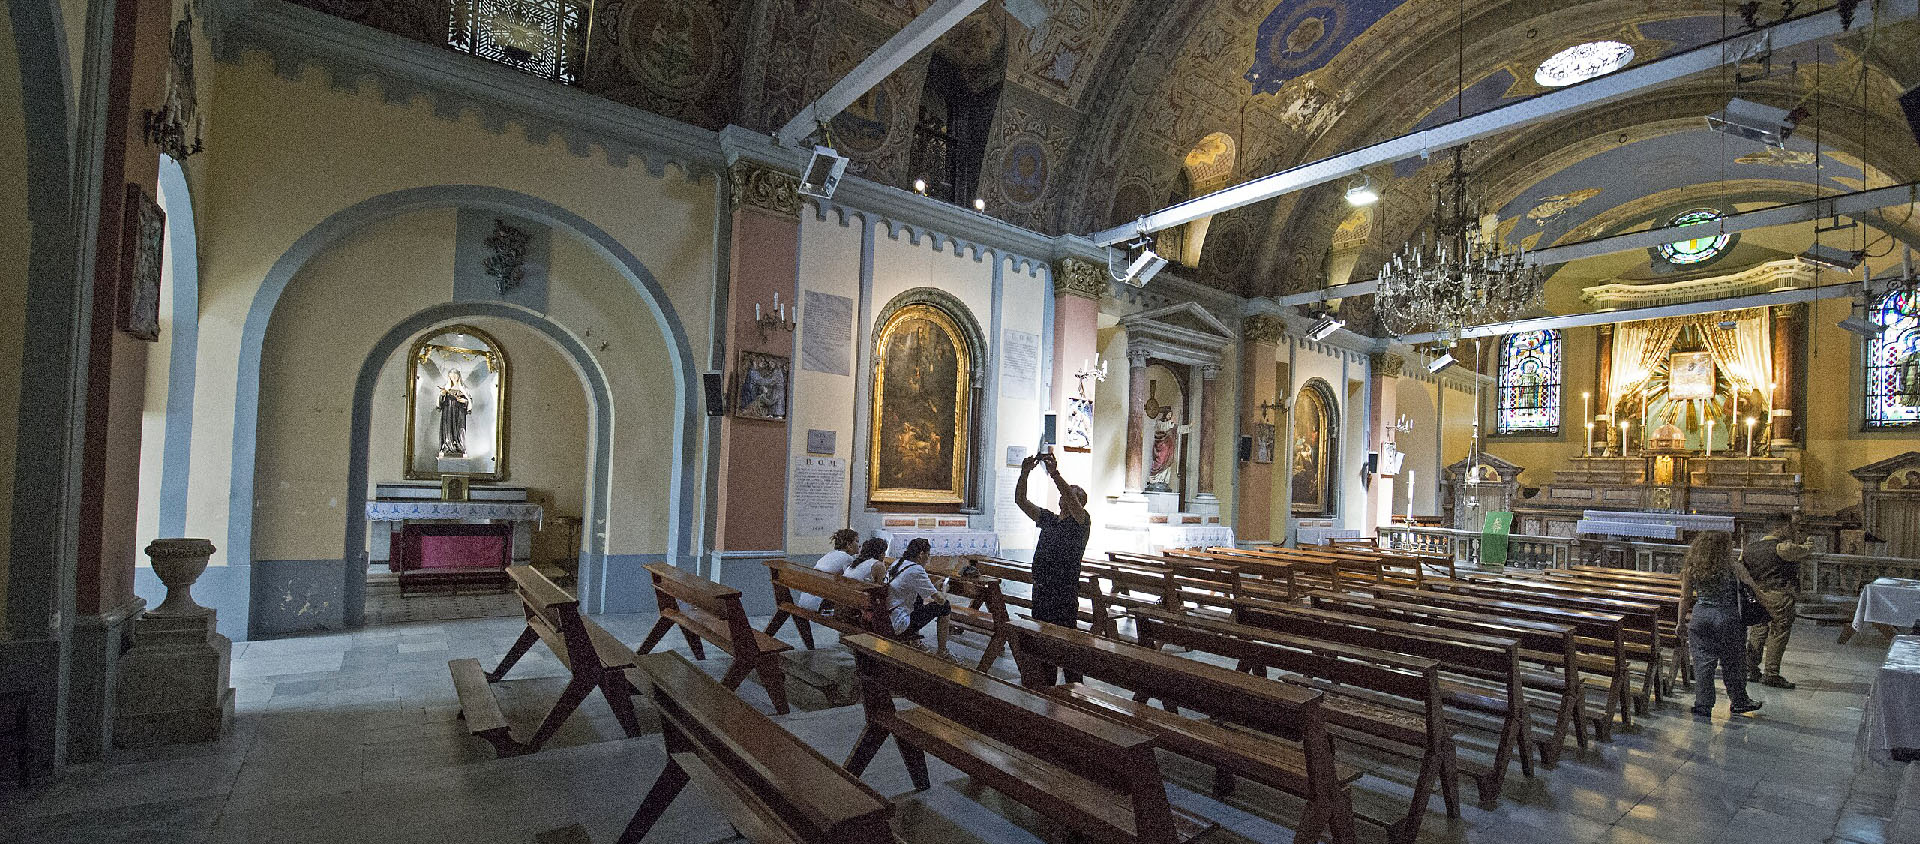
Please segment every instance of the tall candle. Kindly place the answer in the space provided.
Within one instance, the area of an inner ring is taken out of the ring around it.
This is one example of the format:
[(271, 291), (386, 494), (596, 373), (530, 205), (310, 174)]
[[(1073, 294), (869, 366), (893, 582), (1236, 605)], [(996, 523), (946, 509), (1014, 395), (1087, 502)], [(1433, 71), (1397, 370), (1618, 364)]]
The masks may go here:
[(1711, 457), (1713, 452), (1713, 444), (1712, 440), (1714, 424), (1714, 420), (1710, 418), (1705, 421), (1705, 457)]
[(1408, 507), (1407, 516), (1409, 525), (1411, 526), (1413, 519), (1415, 487), (1415, 471), (1410, 468), (1407, 472), (1407, 485)]
[(1586, 432), (1585, 457), (1592, 457), (1593, 433), (1595, 424), (1592, 420), (1585, 423)]
[(1755, 417), (1749, 416), (1746, 421), (1747, 430), (1746, 457), (1750, 459), (1752, 456), (1753, 446), (1754, 428), (1756, 421)]
[(1621, 420), (1619, 426), (1621, 441), (1621, 457), (1629, 456), (1630, 448), (1630, 439), (1629, 432), (1631, 425), (1631, 420)]
[(1591, 427), (1592, 416), (1591, 411), (1591, 392), (1583, 392), (1583, 421), (1587, 422), (1590, 429)]

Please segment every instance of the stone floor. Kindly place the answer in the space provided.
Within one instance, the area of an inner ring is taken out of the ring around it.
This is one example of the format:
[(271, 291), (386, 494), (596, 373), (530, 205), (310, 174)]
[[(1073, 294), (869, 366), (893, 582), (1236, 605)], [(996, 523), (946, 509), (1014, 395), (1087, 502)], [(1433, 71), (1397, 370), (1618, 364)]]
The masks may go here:
[(377, 571), (369, 576), (366, 595), (365, 617), (368, 627), (479, 618), (522, 617), (521, 605), (515, 592), (490, 586), (465, 586), (457, 591), (426, 591), (415, 589), (403, 596), (400, 591), (397, 575)]
[[(39, 793), (0, 795), (0, 842), (275, 842), (527, 842), (569, 844), (612, 841), (665, 761), (658, 735), (624, 740), (604, 703), (592, 698), (546, 751), (504, 760), (462, 730), (445, 661), (471, 655), (491, 667), (521, 626), (516, 619), (487, 618), (381, 627), (343, 634), (236, 644), (233, 669), (239, 711), (231, 736), (214, 744), (122, 753), (109, 764), (79, 767)], [(1802, 687), (1791, 692), (1766, 689), (1762, 715), (1698, 720), (1671, 704), (1596, 750), (1569, 754), (1534, 780), (1510, 776), (1505, 799), (1492, 811), (1470, 807), (1457, 823), (1431, 812), (1420, 837), (1423, 842), (1607, 844), (1916, 844), (1920, 835), (1920, 776), (1878, 767), (1855, 768), (1853, 740), (1871, 671), (1884, 655), (1886, 640), (1866, 636), (1847, 646), (1835, 645), (1832, 630), (1802, 623), (1786, 668)], [(901, 829), (911, 842), (1033, 842), (1025, 814), (972, 787), (962, 775), (935, 762), (933, 790), (913, 795), (897, 756), (887, 749), (868, 772), (867, 782), (897, 798)], [(861, 724), (859, 707), (845, 706), (847, 655), (822, 640), (822, 650), (805, 654), (786, 727), (833, 758), (844, 758)], [(1203, 773), (1169, 759), (1175, 800), (1223, 823), (1206, 842), (1288, 841), (1275, 802), (1247, 796), (1224, 806), (1179, 786), (1205, 787)], [(496, 689), (515, 724), (534, 724), (562, 684), (558, 663), (537, 650)], [(731, 840), (731, 832), (691, 790), (678, 801), (648, 841), (694, 844)], [(622, 640), (639, 641), (653, 618), (637, 615), (600, 618)], [(766, 709), (765, 694), (750, 682), (742, 696)], [(1364, 842), (1383, 841), (1379, 831), (1361, 828)], [(725, 657), (704, 666), (718, 675)]]

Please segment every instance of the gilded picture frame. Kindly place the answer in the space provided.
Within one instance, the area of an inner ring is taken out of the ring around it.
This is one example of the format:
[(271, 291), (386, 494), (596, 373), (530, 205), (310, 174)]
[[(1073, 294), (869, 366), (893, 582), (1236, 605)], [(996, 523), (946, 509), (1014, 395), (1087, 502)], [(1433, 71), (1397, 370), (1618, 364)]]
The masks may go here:
[(439, 395), (451, 375), (457, 371), (471, 400), (468, 415), (467, 452), (460, 459), (469, 461), (460, 473), (473, 482), (502, 482), (508, 479), (509, 435), (509, 364), (504, 350), (494, 337), (472, 326), (455, 324), (434, 329), (421, 336), (410, 347), (406, 361), (405, 427), (403, 431), (403, 478), (410, 480), (441, 480), (444, 474), (439, 470), (440, 424)]
[(869, 501), (880, 503), (925, 505), (964, 504), (971, 453), (971, 402), (973, 351), (962, 328), (951, 313), (925, 302), (905, 305), (889, 315), (876, 334), (869, 468)]
[(1710, 352), (1682, 352), (1671, 354), (1669, 361), (1669, 398), (1676, 400), (1705, 400), (1715, 396), (1716, 365)]
[(1291, 455), (1290, 506), (1294, 515), (1321, 516), (1333, 514), (1332, 484), (1338, 448), (1335, 408), (1317, 379), (1299, 392), (1292, 411)]

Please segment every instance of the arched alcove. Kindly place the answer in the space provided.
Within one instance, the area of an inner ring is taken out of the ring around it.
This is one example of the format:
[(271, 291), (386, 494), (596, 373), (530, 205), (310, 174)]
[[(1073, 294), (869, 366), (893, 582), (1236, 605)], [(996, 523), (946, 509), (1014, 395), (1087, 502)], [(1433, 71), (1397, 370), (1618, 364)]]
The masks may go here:
[[(181, 164), (162, 154), (159, 180), (155, 197), (166, 216), (159, 319), (159, 338), (148, 355), (143, 416), (137, 546), (158, 537), (181, 537), (185, 534), (199, 327), (199, 276), (197, 231), (191, 194)], [(141, 571), (136, 584), (151, 602), (162, 594), (161, 584)]]
[(1338, 512), (1340, 436), (1341, 426), (1337, 394), (1322, 378), (1309, 379), (1297, 395), (1289, 415), (1290, 429), (1288, 458), (1291, 462), (1289, 497), (1292, 513), (1297, 516), (1332, 516)]
[(888, 302), (875, 319), (870, 360), (874, 361), (868, 427), (872, 449), (868, 463), (868, 500), (878, 507), (942, 508), (952, 510), (979, 507), (981, 500), (978, 476), (983, 457), (982, 431), (987, 348), (983, 331), (967, 307), (955, 297), (934, 287), (911, 288)]

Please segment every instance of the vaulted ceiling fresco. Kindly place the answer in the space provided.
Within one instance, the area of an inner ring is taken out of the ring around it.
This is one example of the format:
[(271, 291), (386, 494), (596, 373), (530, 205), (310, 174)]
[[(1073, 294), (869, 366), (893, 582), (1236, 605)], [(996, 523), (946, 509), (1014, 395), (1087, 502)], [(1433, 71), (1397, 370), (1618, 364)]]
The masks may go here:
[[(1084, 233), (1136, 217), (1205, 189), (1269, 173), (1541, 93), (1533, 71), (1546, 58), (1579, 43), (1606, 39), (1628, 44), (1638, 64), (1739, 31), (1738, 5), (1724, 0), (1277, 0), (994, 0), (832, 122), (833, 139), (861, 176), (904, 188), (913, 184), (915, 134), (931, 55), (995, 98), (976, 191), (992, 215), (1047, 233)], [(1920, 28), (1905, 23), (1774, 56), (1768, 74), (1738, 86), (1739, 96), (1785, 108), (1808, 106), (1811, 114), (1785, 152), (1771, 153), (1705, 132), (1703, 119), (1736, 93), (1731, 72), (1707, 74), (1584, 113), (1578, 119), (1538, 125), (1473, 145), (1467, 156), (1489, 208), (1499, 208), (1509, 238), (1541, 245), (1659, 211), (1645, 197), (1699, 190), (1730, 204), (1752, 193), (1780, 195), (1920, 177), (1920, 153), (1897, 99), (1920, 80)], [(927, 6), (926, 0), (600, 0), (581, 85), (590, 92), (704, 127), (775, 129)], [(1186, 277), (1248, 296), (1294, 292), (1367, 275), (1422, 222), (1444, 155), (1369, 172), (1386, 197), (1359, 228), (1338, 184), (1329, 185), (1216, 216)], [(445, 38), (438, 0), (296, 0), (306, 5), (432, 44)], [(1231, 163), (1196, 186), (1187, 162), (1232, 148)], [(1756, 13), (1763, 22), (1781, 15), (1780, 2), (1767, 2)], [(1820, 156), (1810, 159), (1814, 132), (1823, 131)], [(1337, 250), (1330, 245), (1343, 221), (1347, 232)]]

